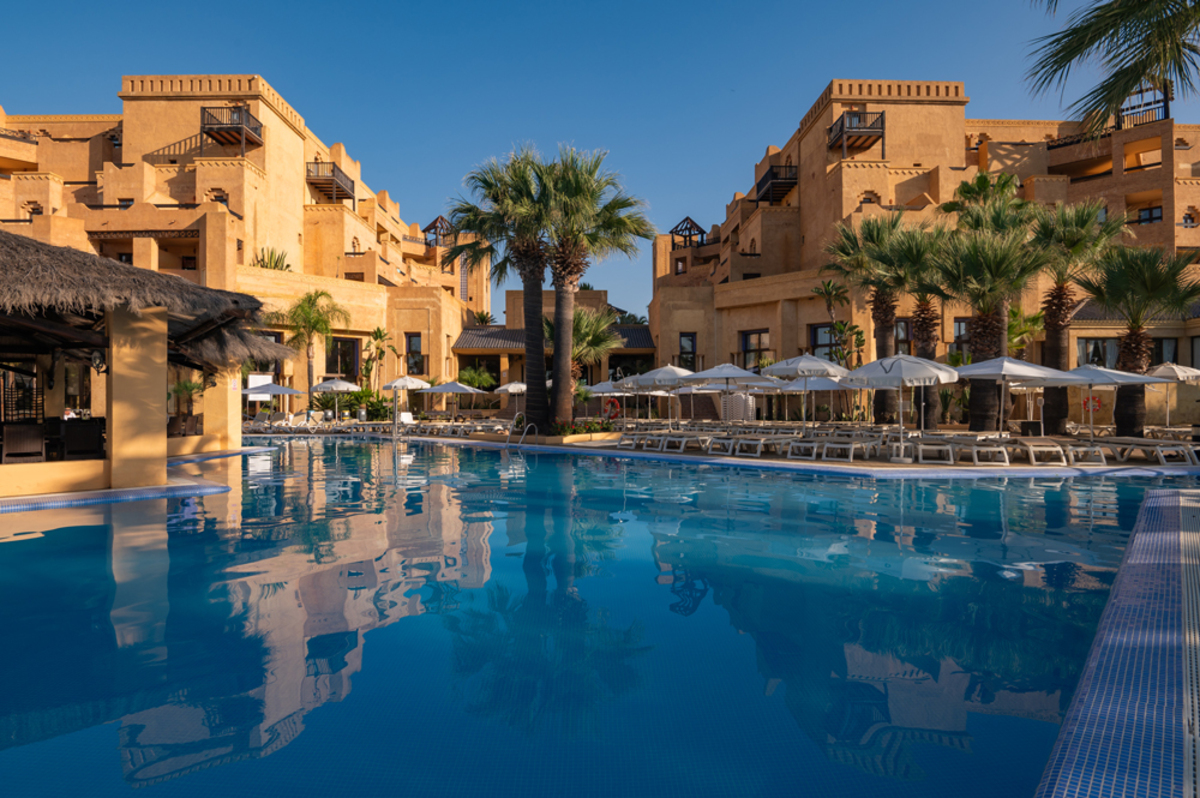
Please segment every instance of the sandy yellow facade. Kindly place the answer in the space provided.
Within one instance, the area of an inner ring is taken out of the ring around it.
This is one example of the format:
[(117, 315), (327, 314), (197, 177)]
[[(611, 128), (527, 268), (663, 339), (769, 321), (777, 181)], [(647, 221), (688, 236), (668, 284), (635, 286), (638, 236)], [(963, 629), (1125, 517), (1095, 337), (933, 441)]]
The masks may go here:
[[(954, 224), (937, 206), (952, 199), (956, 187), (981, 171), (1017, 174), (1023, 198), (1049, 204), (1102, 197), (1110, 214), (1131, 214), (1127, 243), (1200, 252), (1200, 126), (1180, 124), (1170, 117), (1169, 102), (1152, 103), (1097, 141), (1081, 141), (1077, 122), (967, 119), (968, 99), (963, 82), (834, 80), (823, 90), (783, 147), (769, 146), (754, 168), (751, 187), (734, 194), (718, 223), (696, 223), (690, 218), (654, 242), (650, 322), (659, 364), (684, 362), (702, 368), (733, 361), (742, 364), (764, 357), (777, 360), (817, 350), (827, 338), (830, 320), (824, 305), (811, 291), (824, 279), (825, 249), (838, 223), (857, 224), (868, 215), (905, 211), (908, 220)], [(1157, 324), (1153, 332), (1158, 357), (1187, 365), (1200, 362), (1200, 318)], [(1114, 355), (1120, 324), (1085, 308), (1072, 328), (1073, 351)], [(859, 325), (868, 335), (864, 358), (872, 359), (874, 332), (865, 295), (859, 291), (837, 317)], [(1200, 389), (1186, 385), (1173, 392), (1172, 421), (1200, 420)], [(968, 308), (944, 308), (939, 356), (962, 339)], [(1020, 301), (1027, 313), (1037, 311), (1045, 288), (1044, 280), (1027, 291)], [(1147, 394), (1151, 423), (1163, 421), (1164, 393)], [(897, 313), (903, 323), (912, 309), (907, 298)], [(1029, 360), (1041, 362), (1040, 342), (1035, 342)]]
[[(120, 80), (121, 115), (6, 115), (0, 109), (0, 229), (87, 251), (181, 277), (209, 287), (254, 294), (272, 309), (283, 309), (308, 291), (325, 290), (350, 313), (350, 320), (317, 348), (315, 380), (337, 376), (357, 381), (363, 378), (364, 342), (377, 327), (387, 330), (399, 355), (389, 352), (372, 380), (376, 386), (405, 372), (452, 380), (458, 368), (450, 346), (476, 311), (490, 308), (487, 268), (465, 274), (458, 263), (443, 265), (444, 226), (438, 219), (424, 225), (406, 222), (386, 190), (375, 192), (363, 181), (363, 169), (342, 144), (326, 145), (277, 91), (259, 75), (194, 75), (186, 76), (125, 76)], [(304, 355), (273, 367), (278, 381), (301, 390), (309, 388)], [(260, 254), (283, 253), (291, 271), (268, 270), (255, 265)]]

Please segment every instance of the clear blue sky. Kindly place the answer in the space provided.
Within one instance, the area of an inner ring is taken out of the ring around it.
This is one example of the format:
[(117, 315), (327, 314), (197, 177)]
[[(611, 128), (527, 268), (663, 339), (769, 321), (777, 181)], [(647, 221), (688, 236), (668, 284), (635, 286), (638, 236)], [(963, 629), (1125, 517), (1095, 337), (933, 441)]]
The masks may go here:
[[(10, 113), (117, 113), (121, 74), (259, 73), (275, 86), (328, 145), (341, 140), (363, 165), (366, 184), (397, 199), (405, 220), (424, 224), (442, 212), (470, 167), (526, 141), (550, 153), (562, 142), (610, 151), (608, 164), (623, 174), (628, 189), (648, 201), (651, 218), (663, 232), (688, 214), (705, 226), (720, 220), (735, 190), (747, 191), (766, 146), (783, 144), (831, 78), (962, 80), (972, 100), (966, 112), (972, 118), (1062, 118), (1060, 97), (1031, 98), (1024, 78), (1029, 40), (1055, 30), (1076, 2), (1067, 2), (1053, 19), (1024, 0), (982, 4), (937, 0), (912, 3), (714, 2), (618, 2), (574, 4), (540, 2), (154, 3), (131, 1), (123, 3), (11, 3), (5, 8), (7, 80), (0, 84), (0, 104)], [(635, 260), (611, 260), (595, 266), (586, 279), (609, 292), (612, 303), (642, 314), (650, 298), (650, 247)], [(493, 310), (501, 316), (504, 302), (497, 292)]]

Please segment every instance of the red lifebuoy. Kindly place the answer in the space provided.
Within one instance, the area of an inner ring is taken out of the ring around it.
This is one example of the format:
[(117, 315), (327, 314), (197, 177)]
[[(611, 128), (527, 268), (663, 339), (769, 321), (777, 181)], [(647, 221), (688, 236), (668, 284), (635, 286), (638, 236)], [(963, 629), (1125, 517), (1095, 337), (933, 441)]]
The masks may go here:
[(1101, 399), (1097, 396), (1093, 395), (1083, 397), (1082, 403), (1084, 411), (1090, 411), (1095, 412), (1101, 410)]
[(621, 406), (619, 401), (614, 398), (609, 398), (604, 403), (603, 408), (608, 419), (613, 421), (620, 414)]

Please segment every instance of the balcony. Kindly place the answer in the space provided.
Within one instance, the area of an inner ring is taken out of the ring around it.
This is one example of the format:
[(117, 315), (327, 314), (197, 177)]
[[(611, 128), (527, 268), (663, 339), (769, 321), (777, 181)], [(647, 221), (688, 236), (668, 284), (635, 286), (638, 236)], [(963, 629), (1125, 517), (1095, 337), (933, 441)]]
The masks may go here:
[(35, 144), (37, 143), (36, 138), (30, 134), (22, 131), (4, 128), (0, 128), (0, 138), (4, 138), (19, 141)]
[(348, 175), (335, 164), (328, 161), (315, 161), (306, 164), (306, 179), (309, 184), (336, 203), (348, 198), (355, 199), (355, 183)]
[(1142, 87), (1127, 99), (1119, 113), (1115, 116), (1113, 125), (1096, 133), (1079, 133), (1047, 141), (1047, 149), (1055, 149), (1109, 137), (1113, 131), (1129, 129), (1139, 126), (1165, 120), (1170, 118), (1170, 101), (1172, 97), (1170, 91), (1165, 92), (1149, 87)]
[[(843, 113), (830, 127), (828, 133), (828, 149), (840, 148), (845, 159), (851, 151), (860, 151), (868, 149), (878, 142), (885, 141), (885, 114), (881, 112), (869, 112), (854, 111)], [(886, 143), (880, 157), (886, 160)]]
[(201, 107), (201, 157), (203, 157), (203, 147), (205, 140), (210, 139), (222, 145), (239, 145), (244, 156), (247, 144), (260, 147), (263, 143), (263, 124), (244, 106)]
[(765, 201), (769, 204), (782, 201), (791, 190), (796, 186), (798, 179), (798, 168), (793, 165), (775, 166), (769, 167), (756, 186), (756, 201), (760, 203)]

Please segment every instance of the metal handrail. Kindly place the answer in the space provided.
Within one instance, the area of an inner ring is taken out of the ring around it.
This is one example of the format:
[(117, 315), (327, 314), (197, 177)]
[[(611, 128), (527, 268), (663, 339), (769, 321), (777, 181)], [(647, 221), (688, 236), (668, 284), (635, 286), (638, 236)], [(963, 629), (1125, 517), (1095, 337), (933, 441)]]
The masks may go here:
[[(532, 422), (526, 425), (518, 442), (518, 446), (522, 445), (528, 432), (531, 427), (536, 430), (539, 429), (536, 424)], [(511, 435), (516, 426), (511, 426), (506, 440), (505, 447), (508, 448), (511, 443)]]

